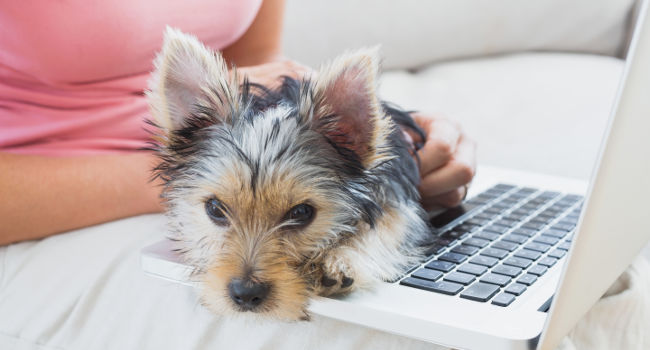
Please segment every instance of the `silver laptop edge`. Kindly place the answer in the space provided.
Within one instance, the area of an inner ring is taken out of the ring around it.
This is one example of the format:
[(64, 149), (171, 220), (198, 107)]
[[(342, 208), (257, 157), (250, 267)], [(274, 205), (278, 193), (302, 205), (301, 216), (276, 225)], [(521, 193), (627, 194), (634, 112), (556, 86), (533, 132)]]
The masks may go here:
[(540, 350), (555, 349), (561, 340), (635, 258), (650, 239), (646, 199), (650, 197), (650, 139), (648, 135), (650, 131), (650, 22), (648, 18), (648, 1), (644, 1), (640, 12), (621, 85), (593, 175), (583, 211), (567, 261), (538, 346)]

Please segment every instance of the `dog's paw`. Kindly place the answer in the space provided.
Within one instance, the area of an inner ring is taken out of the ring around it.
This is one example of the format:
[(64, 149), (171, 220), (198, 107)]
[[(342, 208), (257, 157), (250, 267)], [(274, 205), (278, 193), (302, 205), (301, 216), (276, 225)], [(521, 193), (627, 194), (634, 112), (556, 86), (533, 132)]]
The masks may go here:
[(317, 281), (316, 292), (319, 295), (325, 296), (348, 293), (355, 289), (355, 276), (349, 264), (348, 264), (342, 259), (338, 258), (336, 259), (326, 259), (321, 266), (321, 277), (319, 281)]

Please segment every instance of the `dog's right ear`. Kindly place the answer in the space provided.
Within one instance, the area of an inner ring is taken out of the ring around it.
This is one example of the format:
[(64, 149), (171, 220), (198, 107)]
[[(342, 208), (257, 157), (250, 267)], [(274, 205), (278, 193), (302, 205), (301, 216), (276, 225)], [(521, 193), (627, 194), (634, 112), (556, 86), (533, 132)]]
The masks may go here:
[(206, 47), (195, 37), (167, 26), (164, 36), (163, 48), (154, 61), (155, 69), (150, 80), (147, 95), (150, 107), (157, 123), (166, 135), (187, 125), (191, 118), (199, 116), (204, 123), (213, 124), (230, 121), (237, 109), (241, 106), (236, 73), (230, 74), (226, 63), (222, 56)]

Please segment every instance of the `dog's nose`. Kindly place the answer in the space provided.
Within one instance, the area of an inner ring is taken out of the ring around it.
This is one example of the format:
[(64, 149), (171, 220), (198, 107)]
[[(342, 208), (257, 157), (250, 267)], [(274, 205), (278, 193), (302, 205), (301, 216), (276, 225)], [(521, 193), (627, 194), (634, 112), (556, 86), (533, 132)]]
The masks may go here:
[(232, 279), (228, 286), (229, 293), (232, 300), (241, 307), (246, 310), (252, 310), (261, 304), (267, 297), (270, 289), (269, 285), (265, 283), (257, 283), (247, 279), (244, 280), (236, 278), (237, 279)]

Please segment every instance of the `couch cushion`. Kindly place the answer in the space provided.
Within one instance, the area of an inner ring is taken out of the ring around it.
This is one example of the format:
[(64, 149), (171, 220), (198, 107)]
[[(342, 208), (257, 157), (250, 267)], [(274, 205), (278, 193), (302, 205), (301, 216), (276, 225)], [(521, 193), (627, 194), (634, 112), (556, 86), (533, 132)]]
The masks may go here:
[(452, 62), (434, 65), (415, 73), (404, 71), (392, 71), (384, 74), (380, 91), (383, 98), (397, 103), (408, 109), (441, 112), (459, 121), (470, 135), (478, 142), (479, 163), (585, 179), (589, 177), (618, 86), (623, 66), (622, 60), (605, 56), (549, 53), (530, 53)]
[(355, 1), (341, 0), (289, 0), (287, 6), (284, 39), (285, 51), (288, 56), (313, 66), (320, 64), (326, 58), (331, 58), (350, 48), (381, 44), (385, 53), (387, 68), (412, 68), (437, 61), (470, 56), (533, 50), (569, 51), (614, 55), (620, 54), (625, 45), (628, 19), (634, 0), (552, 0), (536, 1), (502, 0), (494, 1), (460, 0), (451, 1), (443, 0), (359, 0)]

